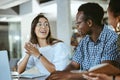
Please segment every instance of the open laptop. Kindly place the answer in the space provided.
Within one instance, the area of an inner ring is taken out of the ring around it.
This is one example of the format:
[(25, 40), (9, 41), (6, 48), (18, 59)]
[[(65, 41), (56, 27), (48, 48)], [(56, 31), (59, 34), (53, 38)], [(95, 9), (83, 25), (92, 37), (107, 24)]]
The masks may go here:
[(43, 80), (48, 76), (44, 75), (46, 74), (38, 73), (38, 70), (34, 67), (31, 69), (27, 71), (26, 71), (23, 73), (19, 75), (20, 74), (14, 75), (12, 74), (11, 76), (11, 74), (9, 62), (8, 58), (8, 54), (6, 50), (2, 50), (4, 51), (0, 51), (0, 80), (12, 80), (12, 76), (15, 77), (28, 78), (34, 78), (41, 77), (42, 80)]
[(0, 51), (0, 80), (12, 80), (10, 69), (10, 67), (8, 59), (8, 54), (6, 50), (2, 50), (4, 51)]

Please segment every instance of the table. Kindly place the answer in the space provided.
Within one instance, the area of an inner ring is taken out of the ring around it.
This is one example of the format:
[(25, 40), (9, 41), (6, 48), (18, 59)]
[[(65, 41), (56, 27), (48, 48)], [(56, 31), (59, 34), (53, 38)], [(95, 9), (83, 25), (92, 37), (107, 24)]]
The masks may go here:
[(13, 80), (44, 80), (49, 76), (42, 76), (40, 77), (31, 79), (27, 78), (18, 78), (20, 77), (16, 78), (18, 77), (13, 77)]

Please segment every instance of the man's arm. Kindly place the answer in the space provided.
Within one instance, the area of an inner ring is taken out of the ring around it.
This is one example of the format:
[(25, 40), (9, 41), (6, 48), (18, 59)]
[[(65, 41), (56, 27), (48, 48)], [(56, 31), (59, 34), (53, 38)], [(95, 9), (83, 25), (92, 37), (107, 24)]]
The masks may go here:
[(65, 71), (76, 70), (80, 69), (80, 64), (77, 63), (73, 61), (65, 68), (64, 72)]
[(80, 68), (80, 64), (77, 63), (73, 61), (66, 67), (67, 68), (63, 71), (57, 71), (52, 73), (46, 80), (83, 80), (82, 76), (80, 75), (82, 74), (76, 73), (72, 73), (71, 70), (79, 70)]

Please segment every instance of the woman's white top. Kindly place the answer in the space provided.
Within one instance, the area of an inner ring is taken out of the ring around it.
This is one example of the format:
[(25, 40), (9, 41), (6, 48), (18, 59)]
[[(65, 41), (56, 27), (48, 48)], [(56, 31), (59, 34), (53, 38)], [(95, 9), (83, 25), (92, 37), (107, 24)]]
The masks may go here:
[[(48, 60), (53, 64), (54, 64), (56, 70), (60, 70), (58, 71), (62, 70), (68, 65), (69, 61), (70, 49), (69, 50), (68, 46), (67, 46), (62, 42), (60, 42), (53, 45), (50, 45), (45, 47), (41, 47), (37, 46), (37, 47), (44, 57), (48, 59), (46, 60)], [(36, 67), (37, 67), (41, 74), (42, 73), (49, 75), (50, 73), (44, 66), (37, 57), (36, 57), (32, 55), (31, 55), (29, 59), (27, 64), (26, 69), (29, 69), (35, 66)], [(22, 61), (25, 56), (23, 56), (18, 63), (18, 64)]]

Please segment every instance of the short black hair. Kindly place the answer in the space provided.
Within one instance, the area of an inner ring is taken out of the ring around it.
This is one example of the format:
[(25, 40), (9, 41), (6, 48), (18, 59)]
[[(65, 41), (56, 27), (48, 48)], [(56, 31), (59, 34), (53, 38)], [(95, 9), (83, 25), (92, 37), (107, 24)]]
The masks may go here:
[(109, 7), (108, 7), (111, 12), (113, 12), (114, 16), (116, 17), (120, 15), (120, 0), (110, 0), (109, 5)]
[(86, 20), (90, 19), (97, 25), (101, 25), (102, 24), (102, 20), (104, 15), (104, 10), (103, 9), (99, 4), (95, 3), (89, 3), (91, 2), (83, 4), (78, 8), (78, 12), (83, 11), (84, 15), (84, 19)]

